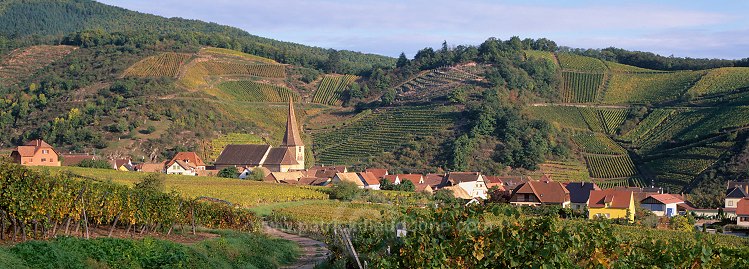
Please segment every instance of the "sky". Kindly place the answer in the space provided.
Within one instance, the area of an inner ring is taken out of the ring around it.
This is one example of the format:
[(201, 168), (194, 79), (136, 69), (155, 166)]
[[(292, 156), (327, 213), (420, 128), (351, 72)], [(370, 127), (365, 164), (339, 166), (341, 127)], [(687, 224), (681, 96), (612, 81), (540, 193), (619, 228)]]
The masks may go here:
[(670, 0), (654, 1), (634, 0), (630, 1), (528, 0), (524, 1), (476, 0), (380, 0), (376, 1), (332, 0), (319, 1), (299, 0), (98, 0), (104, 3), (142, 12), (164, 16), (197, 19), (237, 27), (255, 35), (320, 47), (351, 50), (397, 57), (403, 51), (410, 57), (420, 49), (427, 47), (439, 48), (444, 40), (451, 46), (464, 45), (478, 45), (490, 37), (506, 40), (513, 36), (524, 38), (547, 38), (556, 41), (558, 45), (576, 48), (601, 48), (612, 47), (653, 52), (665, 56), (736, 59), (749, 57), (749, 1), (738, 0), (706, 1)]

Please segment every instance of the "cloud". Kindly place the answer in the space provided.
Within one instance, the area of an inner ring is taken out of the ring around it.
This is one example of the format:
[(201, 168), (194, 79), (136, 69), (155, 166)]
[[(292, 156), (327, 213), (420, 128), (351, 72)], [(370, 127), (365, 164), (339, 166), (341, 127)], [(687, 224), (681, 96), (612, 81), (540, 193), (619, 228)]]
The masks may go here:
[[(213, 0), (209, 2), (193, 0), (104, 0), (103, 2), (160, 15), (200, 19), (238, 27), (262, 36), (312, 45), (385, 54), (395, 56), (402, 51), (412, 54), (417, 50), (426, 46), (438, 46), (444, 39), (453, 44), (476, 44), (492, 36), (504, 39), (514, 35), (525, 37), (548, 37), (567, 45), (586, 47), (631, 46), (644, 49), (656, 48), (662, 51), (675, 50), (683, 51), (684, 42), (693, 37), (689, 31), (699, 31), (702, 36), (721, 39), (689, 44), (696, 51), (722, 47), (711, 42), (726, 43), (731, 38), (721, 33), (732, 31), (731, 27), (749, 27), (743, 16), (722, 10), (690, 7), (680, 1), (660, 4), (628, 2), (624, 3), (566, 1), (562, 2), (546, 1), (518, 2), (481, 0), (475, 1), (420, 0), (402, 1), (396, 0), (362, 1), (329, 0), (319, 1), (298, 0), (248, 1)], [(716, 58), (735, 54), (717, 51)]]

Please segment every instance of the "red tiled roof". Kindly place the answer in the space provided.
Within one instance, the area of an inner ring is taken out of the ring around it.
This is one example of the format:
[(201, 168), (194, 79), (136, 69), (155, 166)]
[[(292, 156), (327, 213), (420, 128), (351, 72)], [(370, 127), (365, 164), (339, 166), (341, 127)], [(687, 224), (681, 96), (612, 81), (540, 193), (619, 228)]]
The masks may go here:
[(424, 178), (424, 182), (434, 188), (437, 186), (441, 186), (445, 178), (445, 174), (427, 174)]
[(387, 169), (383, 169), (371, 168), (370, 169), (366, 169), (365, 172), (368, 172), (372, 173), (375, 177), (379, 179), (384, 177), (384, 176), (388, 174), (388, 170)]
[(408, 180), (415, 184), (418, 184), (423, 179), (423, 175), (419, 174), (398, 174), (398, 178), (399, 178), (401, 183), (406, 180)]
[(165, 166), (164, 162), (160, 163), (143, 163), (136, 166), (138, 171), (147, 172), (162, 172)]
[(633, 191), (628, 191), (612, 189), (607, 189), (603, 190), (591, 190), (590, 194), (589, 207), (592, 208), (606, 208), (606, 203), (610, 203), (610, 206), (607, 208), (618, 208), (620, 209), (629, 208), (631, 199), (633, 199)]
[(737, 203), (736, 214), (739, 215), (749, 215), (749, 198), (744, 198)]
[(52, 146), (40, 139), (36, 139), (28, 142), (22, 146), (18, 146), (15, 151), (16, 152), (22, 157), (33, 157), (39, 149), (50, 149), (54, 152), (57, 153), (52, 147)]
[(366, 184), (367, 185), (379, 185), (380, 183), (378, 179), (373, 172), (361, 172), (357, 174), (359, 175), (359, 176)]
[(391, 183), (394, 183), (397, 177), (397, 175), (387, 175), (383, 177), (383, 178), (387, 180)]
[(478, 172), (451, 172), (447, 174), (447, 179), (451, 184), (456, 185), (460, 183), (465, 182), (475, 181), (480, 177), (480, 173)]
[(561, 204), (570, 201), (570, 193), (561, 183), (553, 181), (530, 181), (521, 185), (516, 189), (515, 193), (531, 193), (535, 195), (540, 202), (548, 204)]
[[(648, 196), (648, 198), (652, 198), (661, 203), (664, 204), (682, 203), (685, 201), (684, 200), (677, 196), (672, 194), (656, 194)], [(642, 201), (648, 200), (647, 198)]]
[(194, 152), (179, 152), (168, 162), (166, 166), (171, 166), (174, 162), (178, 160), (189, 163), (197, 167), (198, 166), (205, 166), (205, 164), (201, 158)]

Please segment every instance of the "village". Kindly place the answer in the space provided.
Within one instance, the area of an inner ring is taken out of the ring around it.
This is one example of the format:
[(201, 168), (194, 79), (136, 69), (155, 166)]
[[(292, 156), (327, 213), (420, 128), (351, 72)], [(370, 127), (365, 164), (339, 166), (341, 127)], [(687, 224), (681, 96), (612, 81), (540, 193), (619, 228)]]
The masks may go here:
[[(735, 219), (738, 227), (749, 227), (749, 183), (729, 181), (726, 187), (725, 207), (721, 208), (700, 209), (693, 206), (688, 200), (686, 195), (664, 193), (663, 188), (618, 187), (603, 189), (593, 182), (557, 182), (548, 174), (536, 179), (526, 176), (496, 176), (484, 175), (479, 172), (456, 172), (420, 174), (390, 174), (386, 168), (369, 168), (357, 172), (349, 171), (346, 166), (314, 166), (305, 169), (305, 146), (300, 136), (296, 120), (293, 103), (289, 102), (287, 125), (281, 146), (248, 144), (240, 145), (226, 145), (213, 166), (209, 166), (194, 152), (179, 152), (170, 160), (158, 163), (135, 163), (130, 159), (116, 159), (106, 160), (112, 169), (124, 172), (138, 172), (172, 174), (192, 176), (219, 176), (247, 180), (252, 179), (279, 184), (306, 186), (332, 186), (346, 182), (353, 184), (362, 189), (377, 190), (402, 190), (430, 194), (443, 190), (449, 191), (453, 196), (467, 203), (479, 203), (488, 199), (499, 200), (520, 206), (542, 206), (553, 205), (586, 213), (589, 219), (603, 218), (634, 222), (638, 210), (646, 209), (666, 221), (671, 217), (688, 214), (705, 219)], [(96, 161), (98, 157), (93, 155), (59, 154), (52, 146), (40, 139), (36, 139), (16, 148), (10, 156), (15, 163), (27, 166), (76, 166), (87, 161)]]

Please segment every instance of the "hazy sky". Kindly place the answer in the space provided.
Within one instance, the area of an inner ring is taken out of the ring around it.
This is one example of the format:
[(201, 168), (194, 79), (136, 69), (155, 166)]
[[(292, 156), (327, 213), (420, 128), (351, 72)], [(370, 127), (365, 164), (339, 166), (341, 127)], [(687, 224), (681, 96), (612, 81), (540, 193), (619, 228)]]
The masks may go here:
[(677, 0), (669, 1), (564, 1), (536, 0), (517, 1), (403, 0), (354, 1), (334, 0), (319, 1), (300, 0), (99, 0), (105, 3), (156, 15), (203, 20), (238, 27), (258, 36), (329, 48), (342, 49), (396, 56), (402, 51), (410, 56), (423, 47), (439, 47), (444, 40), (451, 45), (477, 45), (492, 36), (505, 40), (512, 36), (536, 38), (544, 37), (554, 40), (560, 45), (584, 48), (603, 48), (612, 46), (633, 50), (651, 51), (666, 56), (737, 59), (749, 57), (749, 1), (695, 1)]

